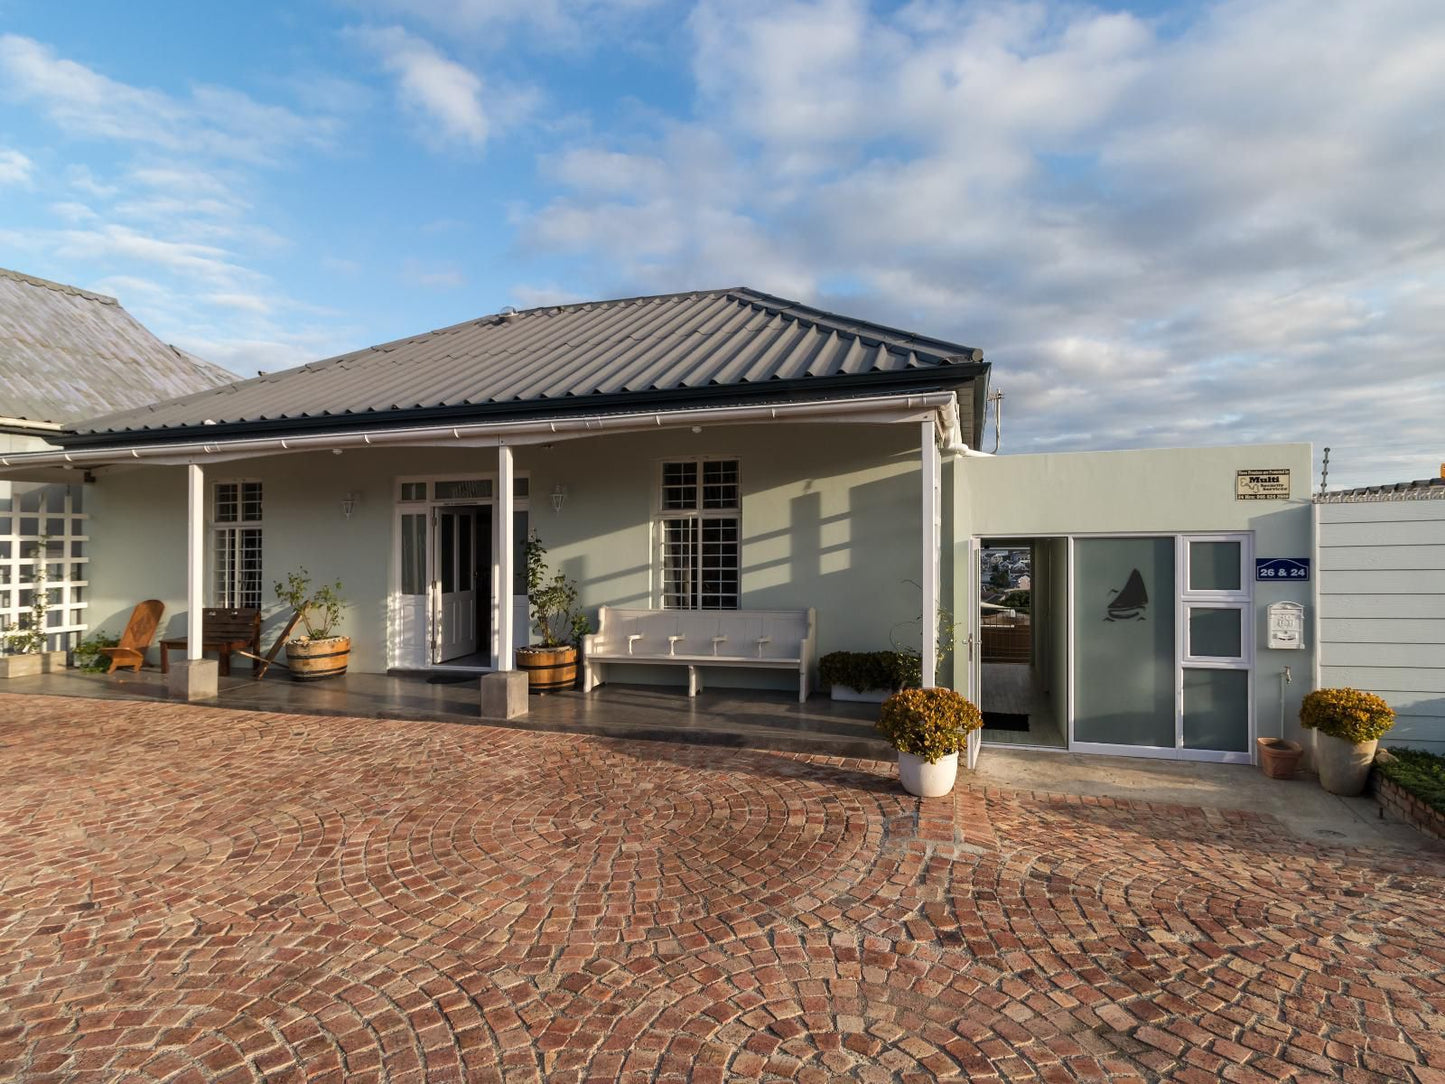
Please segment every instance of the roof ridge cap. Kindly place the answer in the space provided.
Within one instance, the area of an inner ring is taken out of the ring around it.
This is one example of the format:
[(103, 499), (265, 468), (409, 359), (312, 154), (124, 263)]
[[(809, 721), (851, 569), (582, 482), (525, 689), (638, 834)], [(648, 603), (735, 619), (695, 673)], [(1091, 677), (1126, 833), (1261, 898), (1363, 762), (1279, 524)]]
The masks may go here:
[(76, 296), (106, 304), (120, 306), (118, 298), (102, 294), (71, 285), (42, 278), (11, 269), (0, 267), (0, 276), (22, 283)]

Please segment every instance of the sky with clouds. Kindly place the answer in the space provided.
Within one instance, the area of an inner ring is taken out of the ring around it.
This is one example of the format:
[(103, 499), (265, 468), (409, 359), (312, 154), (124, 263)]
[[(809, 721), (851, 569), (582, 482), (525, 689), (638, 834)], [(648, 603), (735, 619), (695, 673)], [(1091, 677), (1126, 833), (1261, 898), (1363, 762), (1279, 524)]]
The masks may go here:
[(740, 284), (983, 348), (1005, 397), (1005, 452), (1299, 440), (1332, 446), (1331, 482), (1355, 484), (1434, 476), (1445, 457), (1445, 9), (1440, 0), (1137, 0), (1131, 3), (791, 0), (366, 0), (218, 5), (0, 0), (0, 265), (114, 294), (160, 336), (244, 376), (517, 306)]

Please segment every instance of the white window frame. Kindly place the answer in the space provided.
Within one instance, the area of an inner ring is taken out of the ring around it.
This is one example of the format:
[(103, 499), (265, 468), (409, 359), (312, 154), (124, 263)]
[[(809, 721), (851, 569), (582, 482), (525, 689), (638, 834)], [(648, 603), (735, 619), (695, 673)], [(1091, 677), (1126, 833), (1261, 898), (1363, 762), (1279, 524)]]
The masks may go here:
[[(709, 520), (731, 521), (736, 523), (737, 537), (736, 541), (738, 573), (737, 588), (732, 607), (715, 607), (719, 611), (742, 608), (743, 495), (742, 458), (734, 453), (717, 455), (669, 456), (655, 460), (652, 491), (653, 518), (652, 545), (654, 578), (653, 603), (657, 609), (701, 610), (703, 568), (700, 557), (703, 544), (702, 525)], [(698, 524), (698, 559), (693, 564), (689, 606), (668, 606), (667, 573), (667, 520), (691, 519)], [(706, 463), (734, 463), (737, 476), (737, 504), (726, 509), (703, 509), (704, 467)], [(695, 505), (688, 509), (669, 509), (664, 507), (663, 493), (666, 466), (679, 463), (694, 463), (698, 465), (696, 486), (698, 495)]]
[[(264, 516), (265, 486), (261, 479), (253, 477), (216, 479), (212, 482), (209, 495), (208, 516), (210, 537), (209, 556), (210, 566), (208, 580), (211, 603), (214, 607), (239, 608), (254, 605), (258, 607), (264, 606)], [(244, 597), (243, 562), (238, 559), (231, 568), (226, 582), (222, 583), (223, 545), (240, 557), (242, 541), (241, 532), (251, 530), (258, 531), (258, 559), (260, 563), (255, 598), (250, 600)], [(222, 486), (236, 486), (237, 519), (221, 521), (217, 517), (217, 507)], [(245, 504), (242, 487), (247, 484), (261, 485), (261, 519), (243, 519)], [(233, 536), (235, 540), (228, 544), (222, 541)]]

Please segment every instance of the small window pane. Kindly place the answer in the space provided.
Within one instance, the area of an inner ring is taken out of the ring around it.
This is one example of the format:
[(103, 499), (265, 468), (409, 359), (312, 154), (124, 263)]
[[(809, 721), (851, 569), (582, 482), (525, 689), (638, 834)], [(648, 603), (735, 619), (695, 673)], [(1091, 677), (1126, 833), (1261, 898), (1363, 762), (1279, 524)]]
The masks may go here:
[(518, 476), (514, 477), (513, 494), (515, 499), (524, 499), (529, 496), (530, 484), (530, 477)]
[(696, 508), (698, 500), (697, 489), (697, 462), (680, 462), (663, 464), (662, 506), (664, 510), (684, 510)]
[(1241, 543), (1236, 541), (1203, 541), (1190, 543), (1189, 591), (1241, 591)]
[(1236, 659), (1242, 657), (1242, 632), (1241, 625), (1242, 611), (1234, 608), (1219, 608), (1191, 607), (1189, 611), (1189, 627), (1188, 634), (1189, 654), (1194, 657), (1208, 657)]
[(711, 461), (703, 464), (703, 509), (732, 509), (739, 507), (738, 482), (738, 461)]
[(401, 530), (402, 562), (402, 577), (401, 592), (406, 595), (420, 595), (425, 593), (426, 587), (425, 551), (426, 541), (427, 517), (419, 514), (402, 515)]
[(426, 499), (427, 484), (423, 482), (405, 482), (400, 485), (401, 501), (422, 501)]
[(441, 515), (438, 530), (439, 536), (438, 540), (440, 564), (440, 588), (443, 593), (450, 593), (455, 590), (454, 569), (455, 552), (454, 547), (454, 517), (449, 514)]
[(214, 520), (218, 523), (228, 523), (237, 522), (239, 514), (239, 495), (237, 483), (217, 483), (214, 492)]
[(1183, 744), (1185, 748), (1221, 751), (1244, 752), (1249, 748), (1248, 671), (1236, 669), (1187, 669), (1183, 670)]
[(468, 479), (468, 480), (437, 481), (433, 487), (436, 500), (492, 499), (493, 485), (491, 479)]

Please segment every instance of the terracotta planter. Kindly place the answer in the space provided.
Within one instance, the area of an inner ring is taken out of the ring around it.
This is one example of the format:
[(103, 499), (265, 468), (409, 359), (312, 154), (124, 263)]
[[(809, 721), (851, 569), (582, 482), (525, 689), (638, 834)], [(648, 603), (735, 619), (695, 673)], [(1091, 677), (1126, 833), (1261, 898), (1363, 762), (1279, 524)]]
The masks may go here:
[(518, 648), (516, 652), (516, 668), (528, 675), (529, 693), (541, 693), (569, 689), (576, 686), (578, 678), (578, 648), (574, 645), (562, 645), (553, 647), (533, 646)]
[(288, 641), (286, 645), (287, 664), (292, 678), (298, 681), (314, 681), (344, 675), (349, 661), (350, 637), (332, 637), (325, 639), (314, 640), (302, 639)]
[(1343, 796), (1353, 796), (1361, 794), (1365, 788), (1378, 744), (1378, 740), (1360, 743), (1352, 743), (1315, 730), (1315, 758), (1322, 787), (1331, 793)]
[(1260, 767), (1267, 777), (1277, 779), (1292, 779), (1297, 770), (1303, 753), (1303, 747), (1298, 743), (1278, 738), (1259, 737), (1257, 741)]
[(899, 751), (898, 756), (900, 781), (907, 792), (916, 796), (927, 798), (941, 797), (950, 793), (955, 784), (958, 767), (958, 753), (948, 754), (932, 765), (922, 758)]

